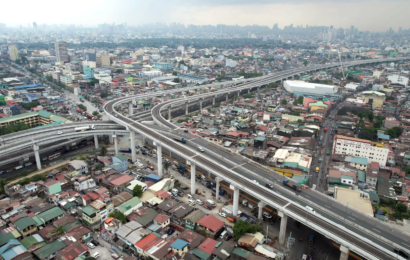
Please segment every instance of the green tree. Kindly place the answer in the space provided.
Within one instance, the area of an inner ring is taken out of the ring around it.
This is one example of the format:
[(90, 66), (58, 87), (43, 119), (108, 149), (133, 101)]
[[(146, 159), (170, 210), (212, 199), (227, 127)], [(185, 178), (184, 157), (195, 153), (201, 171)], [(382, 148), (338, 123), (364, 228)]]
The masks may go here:
[(138, 185), (136, 185), (133, 189), (133, 196), (136, 197), (141, 197), (143, 193), (143, 191), (142, 186)]
[(103, 165), (99, 163), (96, 163), (94, 166), (96, 170), (101, 170), (103, 167)]
[(62, 234), (64, 233), (64, 227), (62, 226), (60, 226), (56, 228), (52, 230), (51, 229), (51, 234), (57, 234), (55, 233)]
[(91, 114), (96, 117), (99, 115), (98, 111), (95, 111)]
[(261, 231), (261, 226), (253, 224), (250, 224), (249, 222), (241, 220), (240, 220), (236, 222), (233, 227), (233, 237), (238, 241), (241, 236), (246, 233), (255, 233), (259, 231)]
[(99, 84), (99, 80), (94, 78), (95, 79), (93, 79), (89, 81), (90, 85), (94, 86), (95, 84)]
[(363, 129), (359, 132), (359, 133), (358, 137), (362, 139), (370, 140), (374, 140), (376, 135), (375, 132), (374, 128), (372, 127), (367, 127)]
[(169, 168), (171, 164), (170, 163), (168, 160), (165, 160), (163, 164), (163, 167), (166, 172), (167, 174), (169, 169)]
[(400, 136), (402, 133), (402, 128), (400, 127), (395, 127), (388, 129), (385, 133), (389, 135), (390, 135), (391, 138), (396, 138), (400, 137)]
[(287, 100), (283, 99), (281, 102), (282, 105), (287, 105), (288, 101), (287, 103)]
[(81, 104), (79, 104), (78, 107), (82, 110), (86, 112), (87, 111), (87, 107)]
[(4, 194), (5, 192), (5, 191), (4, 187), (7, 183), (6, 179), (2, 178), (0, 180), (0, 194)]
[(303, 62), (304, 66), (307, 66), (308, 65), (308, 61), (306, 60)]
[(108, 151), (107, 152), (107, 147), (104, 145), (103, 144), (100, 148), (100, 154), (101, 156), (105, 156), (106, 155)]
[(118, 69), (117, 68), (116, 73), (122, 73), (124, 71), (122, 69)]
[(30, 181), (31, 183), (30, 178), (25, 178), (21, 179), (18, 183), (21, 185), (25, 185), (30, 183)]
[(180, 79), (178, 78), (174, 78), (173, 81), (175, 83), (180, 83)]
[(31, 182), (37, 182), (42, 180), (45, 181), (47, 177), (46, 175), (42, 174), (37, 174), (35, 175), (30, 178)]
[(175, 71), (173, 71), (172, 74), (173, 76), (177, 76), (177, 72)]
[(119, 211), (116, 211), (109, 214), (110, 217), (113, 217), (118, 220), (122, 222), (122, 223), (126, 223), (127, 221), (126, 217), (123, 213)]
[(27, 110), (29, 110), (34, 107), (36, 107), (40, 104), (39, 103), (38, 101), (31, 101), (33, 102), (25, 103), (19, 103), (20, 106)]
[(242, 97), (247, 98), (252, 98), (253, 96), (253, 95), (249, 93), (247, 94), (246, 94)]
[(389, 96), (385, 99), (388, 100), (395, 100), (395, 97), (391, 96)]

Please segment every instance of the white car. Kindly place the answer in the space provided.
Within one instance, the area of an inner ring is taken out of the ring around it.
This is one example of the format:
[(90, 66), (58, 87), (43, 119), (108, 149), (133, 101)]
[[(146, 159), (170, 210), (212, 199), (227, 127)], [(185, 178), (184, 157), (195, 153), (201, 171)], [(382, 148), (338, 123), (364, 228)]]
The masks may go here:
[(193, 196), (190, 194), (185, 195), (189, 198), (187, 199), (193, 200)]
[(309, 206), (305, 206), (305, 208), (313, 213), (316, 213), (314, 209), (313, 208)]
[(204, 203), (199, 199), (197, 199), (196, 202), (198, 205), (202, 205)]
[(96, 246), (92, 243), (90, 241), (87, 245), (89, 248), (94, 249), (95, 247)]
[(100, 256), (98, 252), (96, 252), (91, 256), (96, 259)]
[(197, 147), (197, 150), (201, 152), (202, 152), (206, 151), (201, 147)]
[(188, 202), (190, 205), (195, 205), (195, 201), (193, 199), (189, 199)]
[(255, 180), (252, 181), (256, 184), (258, 184), (260, 183)]
[(57, 134), (59, 135), (63, 134), (63, 131), (58, 131)]
[(263, 217), (270, 219), (271, 217), (272, 219), (272, 214), (271, 216), (268, 212), (264, 212), (262, 213)]
[(223, 212), (219, 212), (218, 214), (220, 214), (218, 215), (224, 218), (228, 217), (227, 216), (227, 214)]

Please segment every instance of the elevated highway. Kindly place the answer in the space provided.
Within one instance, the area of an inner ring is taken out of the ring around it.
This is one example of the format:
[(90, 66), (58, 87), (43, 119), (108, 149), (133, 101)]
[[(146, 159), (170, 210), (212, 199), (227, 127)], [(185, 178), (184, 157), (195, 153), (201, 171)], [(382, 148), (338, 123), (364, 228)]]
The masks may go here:
[[(131, 141), (135, 140), (135, 131), (157, 143), (158, 158), (161, 158), (162, 146), (176, 153), (191, 163), (191, 190), (195, 192), (195, 169), (196, 165), (208, 170), (217, 176), (216, 180), (221, 179), (231, 183), (231, 187), (234, 191), (234, 213), (238, 211), (239, 190), (243, 190), (260, 200), (261, 205), (269, 205), (277, 209), (282, 219), (279, 239), (280, 243), (284, 243), (285, 233), (281, 230), (286, 230), (287, 217), (291, 217), (300, 222), (323, 234), (334, 241), (341, 244), (341, 259), (347, 259), (349, 250), (353, 251), (368, 259), (401, 259), (392, 251), (392, 247), (399, 247), (410, 249), (408, 244), (410, 240), (407, 235), (398, 233), (394, 230), (384, 229), (392, 241), (388, 241), (380, 237), (370, 236), (366, 227), (352, 226), (347, 227), (334, 221), (331, 217), (308, 210), (303, 206), (293, 201), (292, 196), (280, 194), (263, 186), (240, 174), (236, 170), (227, 168), (206, 155), (198, 152), (182, 144), (169, 139), (154, 128), (150, 128), (118, 113), (115, 108), (120, 105), (131, 101), (132, 97), (115, 99), (105, 105), (104, 109), (110, 119), (128, 128), (131, 133)], [(276, 74), (259, 78), (253, 81), (231, 89), (224, 89), (215, 93), (209, 93), (191, 97), (187, 97), (183, 100), (173, 100), (159, 105), (152, 110), (154, 121), (158, 124), (176, 129), (176, 127), (162, 117), (160, 110), (174, 104), (188, 103), (192, 101), (200, 101), (206, 98), (210, 98), (216, 94), (229, 96), (233, 92), (238, 92), (249, 89), (263, 87), (270, 83), (282, 80), (305, 71), (301, 70), (291, 70)], [(401, 59), (381, 59), (347, 63), (345, 66), (349, 66), (400, 60)], [(307, 71), (327, 69), (340, 66), (337, 64), (328, 64), (312, 68), (306, 68)], [(158, 166), (158, 174), (162, 173), (160, 160)]]

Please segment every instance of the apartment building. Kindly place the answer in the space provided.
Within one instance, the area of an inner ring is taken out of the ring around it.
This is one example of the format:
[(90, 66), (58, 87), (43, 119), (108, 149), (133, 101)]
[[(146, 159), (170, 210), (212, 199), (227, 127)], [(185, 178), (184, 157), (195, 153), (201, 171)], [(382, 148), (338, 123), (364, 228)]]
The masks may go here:
[(333, 154), (342, 154), (349, 155), (355, 157), (360, 157), (367, 158), (369, 162), (378, 162), (381, 166), (385, 166), (386, 164), (389, 152), (389, 149), (384, 147), (382, 144), (362, 139), (346, 137), (340, 135), (336, 135), (334, 139), (333, 146)]
[(55, 44), (55, 49), (56, 61), (59, 62), (68, 62), (69, 60), (67, 45), (67, 42), (63, 41), (56, 41)]
[(92, 229), (99, 229), (101, 225), (101, 223), (107, 219), (108, 219), (109, 214), (114, 210), (114, 205), (112, 201), (108, 201), (105, 203), (99, 200), (95, 200), (89, 205), (82, 209), (82, 218), (84, 222), (85, 223)]

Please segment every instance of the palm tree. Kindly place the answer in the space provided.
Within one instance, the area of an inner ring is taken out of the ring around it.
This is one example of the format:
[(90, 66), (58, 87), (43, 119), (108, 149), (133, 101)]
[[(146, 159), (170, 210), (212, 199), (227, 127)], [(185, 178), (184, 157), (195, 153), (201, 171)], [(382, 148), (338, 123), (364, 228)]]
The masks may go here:
[(163, 163), (164, 170), (165, 170), (168, 175), (169, 172), (168, 171), (170, 164), (166, 159)]
[(101, 156), (105, 156), (107, 153), (107, 147), (103, 145), (100, 147), (100, 154)]

